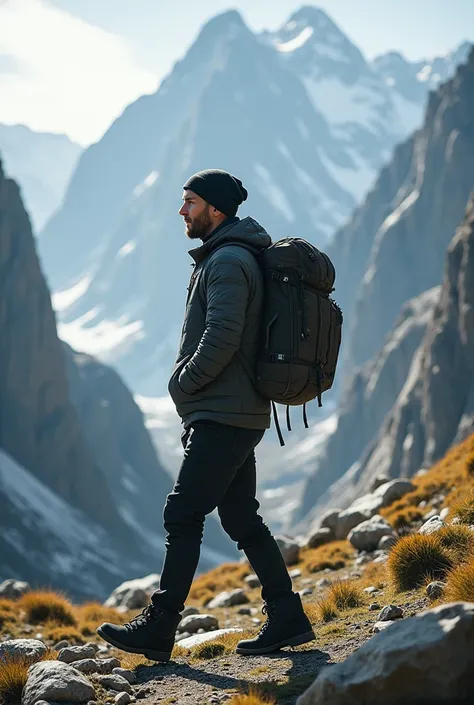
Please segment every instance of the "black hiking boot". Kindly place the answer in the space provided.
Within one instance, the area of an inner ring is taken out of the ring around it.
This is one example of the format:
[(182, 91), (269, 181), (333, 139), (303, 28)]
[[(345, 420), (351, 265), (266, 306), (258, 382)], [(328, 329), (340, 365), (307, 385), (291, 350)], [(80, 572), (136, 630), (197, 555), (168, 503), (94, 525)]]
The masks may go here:
[(309, 620), (304, 612), (299, 594), (292, 593), (286, 597), (266, 603), (263, 608), (263, 613), (267, 615), (267, 620), (256, 637), (240, 641), (237, 645), (236, 652), (240, 654), (254, 655), (274, 652), (285, 646), (297, 646), (314, 640), (315, 636)]
[(150, 604), (138, 615), (122, 626), (109, 623), (104, 623), (98, 627), (97, 632), (108, 643), (126, 652), (143, 654), (147, 659), (164, 662), (169, 661), (174, 644), (175, 633), (182, 615), (160, 609)]

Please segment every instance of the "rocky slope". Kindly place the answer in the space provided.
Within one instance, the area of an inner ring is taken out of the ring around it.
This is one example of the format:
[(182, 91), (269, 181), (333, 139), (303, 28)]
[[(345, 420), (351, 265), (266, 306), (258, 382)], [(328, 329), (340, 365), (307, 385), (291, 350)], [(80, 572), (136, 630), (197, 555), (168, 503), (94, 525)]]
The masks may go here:
[(73, 176), (62, 208), (51, 220), (40, 237), (41, 254), (50, 283), (57, 294), (53, 301), (61, 322), (60, 335), (74, 347), (114, 363), (134, 391), (150, 396), (164, 393), (177, 342), (189, 269), (181, 223), (176, 214), (185, 177), (194, 171), (215, 164), (239, 174), (251, 194), (241, 214), (253, 213), (276, 238), (299, 233), (318, 244), (325, 243), (349, 215), (398, 141), (421, 121), (422, 102), (404, 102), (412, 117), (408, 119), (391, 87), (324, 13), (313, 8), (302, 8), (275, 34), (254, 35), (235, 10), (215, 17), (204, 27), (184, 58), (178, 62), (154, 95), (145, 96), (127, 108), (98, 143), (84, 153)]
[(39, 232), (52, 214), (60, 205), (70, 177), (77, 163), (82, 148), (63, 135), (35, 132), (22, 125), (0, 125), (0, 150), (3, 156), (4, 168), (7, 174), (21, 184), (23, 201), (29, 213), (35, 232)]
[[(431, 97), (424, 128), (396, 151), (393, 163), (383, 171), (375, 187), (349, 225), (338, 233), (331, 251), (336, 263), (338, 275), (336, 296), (345, 311), (346, 323), (345, 363), (340, 371), (344, 383), (340, 385), (340, 409), (338, 427), (319, 459), (302, 495), (301, 505), (294, 516), (296, 521), (315, 513), (335, 496), (339, 505), (344, 500), (348, 503), (360, 489), (357, 478), (364, 475), (366, 488), (375, 472), (388, 472), (387, 464), (380, 465), (380, 458), (375, 451), (377, 434), (384, 425), (385, 416), (393, 409), (409, 375), (411, 363), (429, 318), (429, 309), (419, 305), (434, 300), (431, 294), (422, 295), (412, 312), (418, 311), (407, 328), (402, 319), (411, 311), (409, 305), (390, 334), (390, 320), (396, 308), (421, 287), (437, 285), (441, 279), (446, 247), (465, 210), (459, 199), (465, 194), (466, 201), (474, 182), (473, 160), (474, 146), (471, 115), (474, 79), (474, 51), (468, 64), (460, 68), (456, 77)], [(407, 432), (395, 439), (385, 432), (379, 444), (392, 457), (391, 474), (410, 474), (417, 469), (415, 461), (408, 469), (399, 465)], [(452, 416), (446, 404), (438, 403), (437, 425), (430, 430), (431, 438), (439, 434), (441, 453), (447, 448), (443, 425)], [(411, 344), (401, 348), (400, 358), (404, 363), (395, 365), (396, 358), (385, 353), (396, 348), (403, 339), (396, 331), (401, 323), (401, 330), (418, 331), (418, 337), (410, 335)], [(392, 383), (383, 387), (376, 371), (384, 367)], [(450, 392), (456, 398), (455, 407), (463, 404), (463, 394), (459, 384)], [(362, 471), (371, 456), (375, 458), (368, 475)], [(456, 344), (462, 335), (459, 328), (453, 334)], [(354, 365), (371, 359), (361, 369), (354, 369)], [(416, 425), (416, 413), (412, 407), (411, 421)], [(428, 330), (435, 330), (436, 322), (430, 322)], [(395, 444), (387, 445), (389, 436)], [(343, 485), (338, 481), (345, 474)], [(460, 421), (454, 414), (453, 423)]]

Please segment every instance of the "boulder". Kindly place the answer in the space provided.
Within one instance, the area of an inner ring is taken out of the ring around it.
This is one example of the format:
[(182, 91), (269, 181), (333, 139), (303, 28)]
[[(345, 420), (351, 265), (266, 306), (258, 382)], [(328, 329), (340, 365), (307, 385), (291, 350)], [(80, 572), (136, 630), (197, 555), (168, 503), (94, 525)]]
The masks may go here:
[(395, 537), (393, 529), (389, 523), (380, 515), (376, 514), (368, 520), (361, 523), (351, 530), (347, 538), (354, 547), (359, 550), (370, 551), (376, 550), (381, 538), (387, 536)]
[(299, 561), (299, 555), (300, 547), (297, 541), (290, 537), (282, 535), (279, 535), (275, 537), (283, 557), (286, 565), (289, 566), (293, 565)]
[(445, 526), (445, 524), (439, 515), (434, 515), (427, 521), (423, 524), (419, 530), (419, 533), (427, 535), (435, 533)]
[(113, 669), (112, 673), (119, 675), (120, 675), (126, 679), (132, 685), (136, 683), (137, 677), (134, 671), (133, 671), (118, 666)]
[(335, 532), (328, 528), (324, 527), (325, 528), (318, 528), (311, 532), (310, 533), (306, 541), (306, 546), (309, 548), (316, 548), (327, 543), (331, 541), (335, 538)]
[(15, 600), (21, 597), (22, 595), (31, 590), (29, 583), (22, 581), (14, 579), (8, 579), (3, 581), (0, 585), (0, 598), (6, 599)]
[(179, 641), (179, 647), (192, 648), (201, 644), (214, 641), (227, 634), (232, 633), (243, 632), (244, 630), (237, 628), (230, 628), (226, 629), (219, 629), (203, 634), (197, 634), (183, 639)]
[(132, 696), (128, 693), (124, 692), (120, 692), (115, 696), (114, 701), (117, 705), (129, 705), (132, 701)]
[(47, 651), (47, 647), (42, 641), (34, 639), (16, 639), (12, 640), (7, 640), (0, 644), (0, 659), (7, 657), (10, 659), (15, 658), (26, 658), (32, 661), (40, 659)]
[(396, 623), (394, 622), (396, 621), (386, 620), (384, 621), (379, 621), (374, 624), (372, 631), (375, 635), (385, 630), (389, 627)]
[(390, 482), (390, 478), (388, 476), (384, 475), (376, 475), (373, 480), (370, 488), (370, 492), (372, 493), (382, 485), (386, 484), (386, 483)]
[(403, 618), (404, 611), (400, 606), (394, 605), (386, 605), (381, 611), (379, 618), (379, 622), (393, 621), (397, 619)]
[(193, 606), (187, 606), (189, 607), (185, 607), (185, 608), (181, 613), (182, 618), (184, 618), (191, 615), (195, 615), (200, 613), (199, 609)]
[(108, 658), (102, 659), (87, 658), (75, 661), (72, 664), (76, 669), (85, 674), (97, 673), (107, 675), (112, 673), (114, 669), (120, 666), (120, 661), (116, 658)]
[(382, 506), (382, 501), (380, 497), (377, 497), (372, 494), (366, 494), (359, 498), (346, 509), (339, 514), (336, 530), (336, 539), (345, 539), (353, 528), (374, 516)]
[(242, 588), (238, 588), (231, 591), (226, 591), (221, 593), (212, 599), (206, 606), (211, 609), (229, 607), (239, 605), (246, 604), (250, 601)]
[(61, 649), (58, 654), (58, 661), (62, 661), (66, 663), (71, 663), (82, 660), (87, 659), (94, 659), (96, 654), (96, 650), (92, 646), (86, 645), (80, 646), (72, 646)]
[(106, 689), (113, 690), (119, 692), (123, 692), (131, 694), (133, 693), (132, 687), (128, 680), (122, 676), (118, 674), (112, 674), (108, 675), (101, 675), (96, 677), (97, 681)]
[(23, 690), (22, 705), (33, 705), (42, 699), (51, 702), (84, 703), (95, 699), (95, 689), (89, 680), (72, 666), (60, 661), (44, 661), (32, 665), (28, 671), (27, 681)]
[(322, 529), (327, 528), (335, 535), (339, 515), (342, 510), (340, 509), (330, 509), (324, 513), (319, 522), (318, 528)]
[(389, 551), (397, 542), (397, 536), (394, 534), (390, 535), (386, 535), (381, 538), (378, 544), (377, 549), (383, 551)]
[(380, 485), (373, 493), (374, 497), (378, 497), (383, 501), (381, 506), (385, 507), (400, 499), (406, 494), (414, 490), (415, 486), (410, 481), (403, 479), (395, 479)]
[(142, 578), (126, 581), (117, 587), (111, 594), (104, 603), (106, 607), (133, 609), (141, 609), (145, 607), (149, 604), (151, 594), (159, 588), (160, 578), (159, 574), (151, 574)]
[(259, 579), (256, 574), (253, 574), (249, 575), (244, 578), (244, 582), (251, 588), (257, 588), (261, 586), (261, 584)]
[(397, 705), (416, 702), (431, 703), (468, 703), (474, 696), (474, 683), (472, 676), (474, 669), (474, 603), (454, 603), (439, 606), (408, 619), (398, 620), (364, 644), (343, 662), (323, 669), (313, 684), (297, 701), (297, 705), (354, 705), (362, 703), (366, 705)]
[(447, 584), (441, 581), (433, 581), (427, 585), (426, 589), (426, 593), (430, 600), (435, 600), (441, 598), (447, 585)]
[(201, 628), (206, 632), (217, 629), (219, 627), (217, 618), (213, 615), (200, 614), (196, 615), (191, 615), (183, 619), (178, 626), (178, 632), (187, 632), (190, 634), (196, 634)]

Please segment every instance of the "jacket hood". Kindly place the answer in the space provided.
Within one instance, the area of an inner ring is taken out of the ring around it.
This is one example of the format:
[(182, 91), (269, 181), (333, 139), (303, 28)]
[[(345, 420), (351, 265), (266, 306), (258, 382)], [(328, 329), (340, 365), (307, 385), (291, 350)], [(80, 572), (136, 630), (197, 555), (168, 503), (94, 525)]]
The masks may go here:
[(189, 253), (197, 264), (202, 261), (217, 248), (225, 244), (236, 244), (244, 247), (257, 255), (263, 250), (272, 244), (271, 237), (261, 225), (254, 219), (249, 216), (241, 220), (233, 221), (229, 224), (219, 228), (215, 235), (211, 235), (200, 247), (190, 250)]

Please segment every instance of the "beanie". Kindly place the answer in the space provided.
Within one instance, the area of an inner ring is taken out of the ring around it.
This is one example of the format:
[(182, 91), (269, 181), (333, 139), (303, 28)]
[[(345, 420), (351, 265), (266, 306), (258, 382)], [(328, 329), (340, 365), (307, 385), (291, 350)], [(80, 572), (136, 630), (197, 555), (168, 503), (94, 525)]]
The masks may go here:
[(184, 185), (183, 189), (189, 189), (227, 216), (235, 216), (241, 203), (247, 199), (248, 193), (240, 180), (229, 173), (225, 171), (217, 169), (207, 169), (199, 172), (190, 177)]

